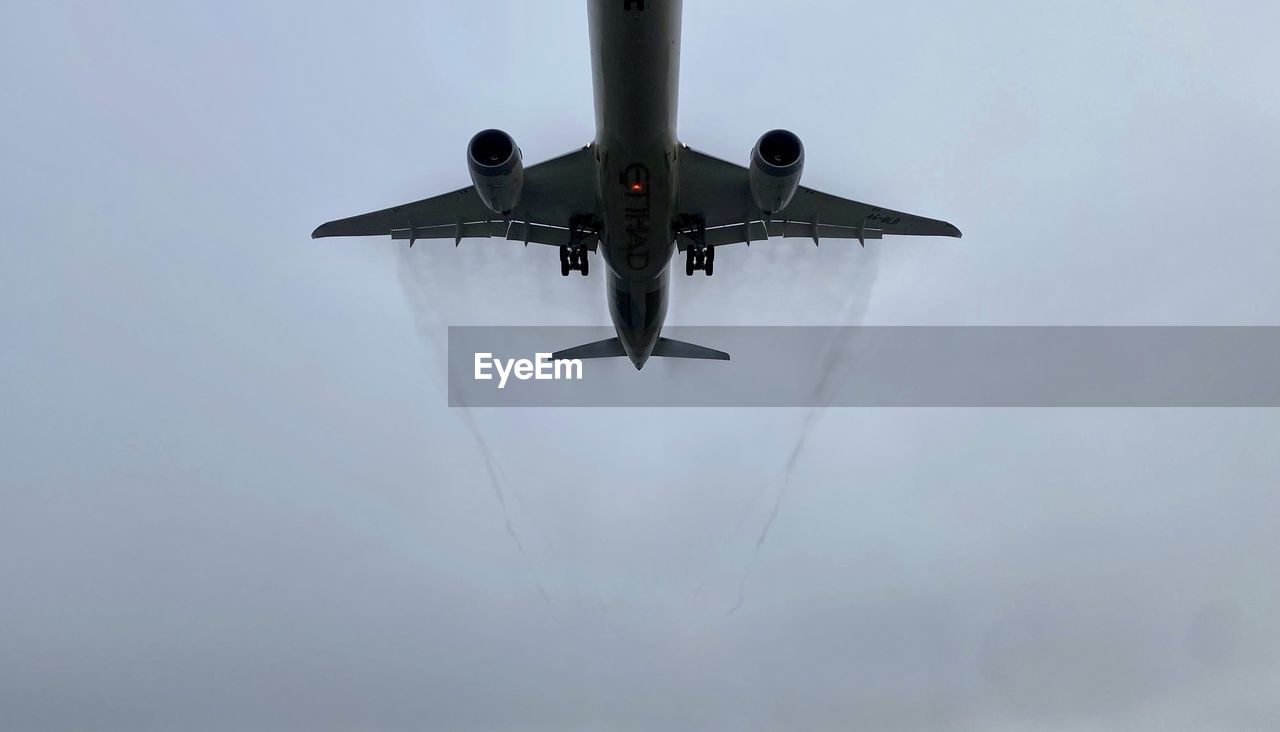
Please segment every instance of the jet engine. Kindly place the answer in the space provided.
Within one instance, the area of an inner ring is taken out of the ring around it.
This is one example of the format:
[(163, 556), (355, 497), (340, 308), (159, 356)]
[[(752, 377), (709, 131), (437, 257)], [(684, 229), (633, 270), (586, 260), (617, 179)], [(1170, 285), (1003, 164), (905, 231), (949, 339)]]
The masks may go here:
[(485, 206), (495, 213), (506, 217), (517, 207), (520, 198), (523, 182), (523, 168), (521, 152), (511, 136), (501, 130), (489, 129), (477, 133), (469, 143), (467, 151), (468, 169), (476, 191)]
[(798, 189), (804, 163), (804, 148), (798, 136), (788, 130), (772, 130), (760, 138), (752, 152), (749, 173), (750, 188), (755, 204), (768, 216), (785, 209)]

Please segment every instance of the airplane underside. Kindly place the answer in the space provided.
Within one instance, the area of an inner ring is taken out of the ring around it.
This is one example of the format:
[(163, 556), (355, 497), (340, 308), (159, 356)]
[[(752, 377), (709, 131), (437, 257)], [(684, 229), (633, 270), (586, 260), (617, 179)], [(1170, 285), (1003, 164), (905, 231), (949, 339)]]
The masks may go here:
[(858, 241), (861, 245), (891, 235), (961, 237), (952, 224), (830, 195), (800, 185), (806, 154), (799, 138), (787, 130), (771, 130), (759, 138), (745, 167), (707, 155), (676, 141), (681, 14), (681, 0), (587, 0), (597, 138), (578, 150), (527, 168), (512, 136), (492, 128), (473, 136), (465, 155), (472, 185), (439, 196), (322, 224), (312, 237), (381, 235), (415, 244), (418, 240), (492, 238), (559, 247), (560, 274), (589, 276), (591, 254), (600, 254), (606, 271), (606, 290), (616, 338), (561, 351), (577, 358), (628, 357), (638, 369), (652, 356), (727, 361), (728, 353), (662, 338), (673, 255), (683, 254), (685, 275), (713, 275), (716, 252), (720, 247), (775, 238)]

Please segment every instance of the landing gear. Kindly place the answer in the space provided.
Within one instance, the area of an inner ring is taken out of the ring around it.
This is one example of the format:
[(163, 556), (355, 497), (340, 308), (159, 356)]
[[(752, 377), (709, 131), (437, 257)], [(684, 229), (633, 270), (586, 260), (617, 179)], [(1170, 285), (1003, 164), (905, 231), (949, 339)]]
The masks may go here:
[(560, 246), (560, 264), (562, 276), (567, 276), (573, 271), (578, 271), (584, 276), (589, 275), (589, 261), (587, 256), (588, 252), (585, 248), (572, 249), (567, 246)]
[(705, 247), (701, 249), (690, 247), (686, 251), (686, 265), (685, 270), (687, 276), (692, 276), (695, 271), (703, 271), (706, 276), (713, 276), (714, 268), (715, 249), (712, 247)]
[(570, 220), (569, 229), (569, 243), (560, 247), (560, 255), (561, 275), (567, 277), (571, 271), (577, 271), (586, 277), (589, 273), (588, 249), (583, 241), (593, 235), (598, 235), (600, 225), (590, 216), (575, 216)]
[(712, 276), (714, 269), (714, 248), (706, 244), (705, 221), (700, 217), (685, 217), (680, 220), (676, 228), (677, 238), (684, 237), (690, 242), (686, 247), (686, 263), (685, 270), (687, 276), (692, 276), (695, 271), (703, 271), (705, 275)]

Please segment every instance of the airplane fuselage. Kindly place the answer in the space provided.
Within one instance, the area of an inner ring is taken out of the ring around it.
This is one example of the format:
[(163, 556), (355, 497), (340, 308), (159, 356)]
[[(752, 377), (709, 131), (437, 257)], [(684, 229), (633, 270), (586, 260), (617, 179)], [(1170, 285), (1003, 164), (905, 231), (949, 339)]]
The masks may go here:
[(611, 319), (628, 356), (638, 368), (650, 356), (659, 337), (668, 304), (669, 266), (675, 247), (674, 220), (677, 205), (679, 144), (676, 136), (681, 18), (681, 0), (589, 0), (588, 5), (596, 125), (595, 154), (598, 206), (602, 225), (600, 250), (608, 271), (608, 296)]

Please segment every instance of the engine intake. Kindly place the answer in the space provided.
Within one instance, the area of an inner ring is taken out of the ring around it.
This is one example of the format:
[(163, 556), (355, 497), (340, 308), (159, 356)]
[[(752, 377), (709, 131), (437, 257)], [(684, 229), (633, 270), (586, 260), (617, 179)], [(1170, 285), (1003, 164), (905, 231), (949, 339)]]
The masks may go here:
[(518, 206), (523, 184), (523, 168), (521, 152), (511, 136), (501, 130), (489, 129), (477, 133), (468, 144), (467, 159), (470, 175), (477, 193), (486, 207), (492, 211), (506, 217)]
[(789, 131), (780, 129), (765, 133), (759, 140), (752, 152), (749, 173), (750, 190), (755, 203), (767, 216), (779, 212), (787, 206), (798, 189), (804, 163), (804, 147), (798, 136)]

